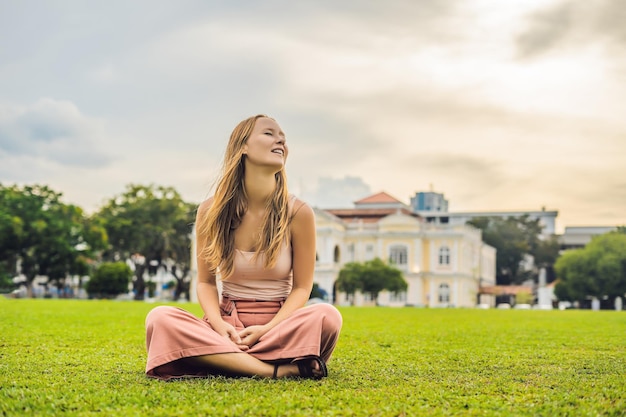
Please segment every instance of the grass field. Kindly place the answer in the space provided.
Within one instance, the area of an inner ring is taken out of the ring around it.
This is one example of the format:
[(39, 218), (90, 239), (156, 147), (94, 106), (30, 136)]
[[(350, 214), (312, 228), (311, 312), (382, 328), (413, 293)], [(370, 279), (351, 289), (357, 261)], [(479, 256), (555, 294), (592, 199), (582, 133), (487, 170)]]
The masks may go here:
[[(437, 309), (343, 308), (344, 326), (334, 358), (329, 364), (329, 378), (321, 381), (212, 378), (166, 382), (145, 378), (144, 373), (145, 356), (143, 323), (146, 313), (155, 305), (136, 302), (58, 300), (0, 300), (0, 415), (80, 415), (255, 416), (426, 416), (459, 415), (530, 416), (626, 416), (626, 312)], [(201, 309), (192, 303), (179, 305), (200, 316)]]

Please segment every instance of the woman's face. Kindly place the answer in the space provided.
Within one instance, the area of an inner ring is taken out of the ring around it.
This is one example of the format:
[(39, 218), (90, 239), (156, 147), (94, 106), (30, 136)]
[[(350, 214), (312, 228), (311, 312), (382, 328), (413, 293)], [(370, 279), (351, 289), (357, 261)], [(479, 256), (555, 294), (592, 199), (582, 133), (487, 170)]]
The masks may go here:
[(264, 166), (273, 166), (281, 169), (284, 167), (288, 154), (288, 150), (284, 133), (276, 121), (272, 119), (263, 117), (256, 120), (253, 130), (244, 147), (243, 152), (246, 156), (246, 163)]

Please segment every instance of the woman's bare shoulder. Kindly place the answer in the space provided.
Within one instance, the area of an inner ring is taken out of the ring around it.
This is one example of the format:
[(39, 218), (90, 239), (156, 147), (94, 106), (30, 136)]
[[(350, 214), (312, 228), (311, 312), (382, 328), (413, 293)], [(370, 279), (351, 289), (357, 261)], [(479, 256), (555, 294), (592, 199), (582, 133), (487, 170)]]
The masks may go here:
[(206, 213), (211, 206), (214, 200), (214, 196), (212, 196), (202, 202), (198, 207), (197, 214), (198, 212), (198, 216), (200, 216)]
[(292, 220), (307, 218), (310, 218), (314, 216), (314, 211), (310, 205), (304, 201), (294, 196), (290, 197), (290, 211)]

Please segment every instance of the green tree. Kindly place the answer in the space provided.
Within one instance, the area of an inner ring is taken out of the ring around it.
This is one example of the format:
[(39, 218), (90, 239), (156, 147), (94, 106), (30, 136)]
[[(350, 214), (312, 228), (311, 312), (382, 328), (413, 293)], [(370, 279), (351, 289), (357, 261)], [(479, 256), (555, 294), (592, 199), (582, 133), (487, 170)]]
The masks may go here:
[(11, 276), (5, 268), (4, 264), (0, 263), (0, 293), (7, 293), (14, 289), (15, 288), (15, 284), (14, 284)]
[(12, 275), (21, 273), (25, 276), (28, 294), (32, 296), (32, 283), (37, 275), (48, 276), (48, 283), (61, 286), (68, 275), (81, 275), (87, 272), (87, 260), (96, 255), (97, 251), (103, 247), (106, 241), (106, 233), (84, 216), (82, 209), (76, 206), (64, 204), (61, 200), (62, 195), (43, 185), (22, 186), (0, 186), (0, 269)]
[(133, 274), (129, 266), (123, 262), (104, 262), (98, 266), (87, 283), (86, 288), (90, 298), (110, 298), (127, 292), (130, 281)]
[(338, 290), (346, 293), (350, 300), (352, 306), (354, 303), (354, 294), (363, 288), (362, 279), (364, 272), (364, 265), (360, 263), (352, 262), (344, 265), (344, 267), (340, 270), (336, 285)]
[(172, 273), (178, 283), (175, 292), (176, 299), (185, 288), (190, 269), (191, 226), (194, 220), (195, 206), (185, 202), (174, 188), (151, 185), (147, 186), (130, 184), (122, 194), (112, 198), (95, 216), (106, 228), (110, 245), (105, 257), (111, 260), (132, 260), (135, 266), (134, 283), (135, 299), (142, 301), (146, 287), (145, 273), (154, 274), (158, 268), (166, 268)]
[(377, 300), (378, 296), (381, 291), (386, 290), (397, 293), (406, 290), (408, 286), (402, 275), (402, 272), (396, 268), (387, 264), (380, 259), (377, 258), (370, 261), (365, 262), (365, 272), (361, 278), (363, 283), (362, 287), (363, 291), (370, 294), (373, 300)]
[(525, 270), (520, 267), (527, 256), (532, 256), (537, 266), (550, 267), (558, 256), (558, 242), (555, 237), (544, 240), (540, 239), (542, 227), (538, 219), (530, 219), (528, 215), (523, 216), (503, 218), (495, 217), (483, 217), (470, 220), (468, 224), (481, 229), (484, 242), (496, 249), (496, 282), (500, 285), (518, 284), (528, 279), (536, 276), (537, 272)]
[(532, 255), (533, 255), (535, 264), (538, 268), (546, 268), (547, 282), (553, 282), (556, 277), (554, 270), (554, 264), (559, 257), (561, 249), (559, 239), (555, 234), (545, 239), (539, 240), (539, 241)]
[(613, 300), (618, 296), (623, 297), (626, 293), (626, 234), (617, 231), (594, 237), (591, 242), (581, 249), (567, 251), (556, 261), (555, 268), (559, 281), (555, 288), (555, 294), (560, 300), (577, 301), (583, 301), (589, 297), (606, 298)]
[(386, 290), (397, 293), (406, 290), (408, 285), (404, 279), (401, 271), (394, 267), (387, 264), (378, 258), (362, 263), (349, 263), (345, 265), (340, 272), (337, 284), (339, 289), (347, 293), (354, 302), (354, 294), (358, 289), (370, 295), (373, 300), (377, 300), (378, 296), (381, 291)]

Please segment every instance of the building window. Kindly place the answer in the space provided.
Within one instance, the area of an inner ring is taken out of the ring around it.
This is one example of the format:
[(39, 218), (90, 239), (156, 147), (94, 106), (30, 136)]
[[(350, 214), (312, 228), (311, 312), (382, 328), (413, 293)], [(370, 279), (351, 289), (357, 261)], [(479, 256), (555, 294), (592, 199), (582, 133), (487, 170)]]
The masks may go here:
[(439, 289), (439, 296), (438, 294), (439, 303), (449, 303), (450, 299), (450, 289), (448, 285), (449, 284), (442, 283), (444, 284), (440, 284)]
[(406, 246), (400, 245), (390, 246), (390, 251), (389, 260), (391, 264), (396, 265), (406, 265), (408, 262), (408, 251)]
[(339, 246), (335, 246), (334, 251), (334, 255), (333, 257), (334, 263), (339, 263), (340, 261), (340, 251)]
[(442, 265), (449, 265), (450, 263), (450, 249), (446, 246), (442, 246), (439, 250), (439, 264)]
[(374, 245), (370, 244), (367, 244), (365, 250), (366, 250), (365, 259), (367, 261), (374, 259)]
[(407, 293), (405, 292), (400, 292), (396, 293), (392, 292), (390, 294), (389, 301), (392, 302), (406, 302), (407, 297)]

